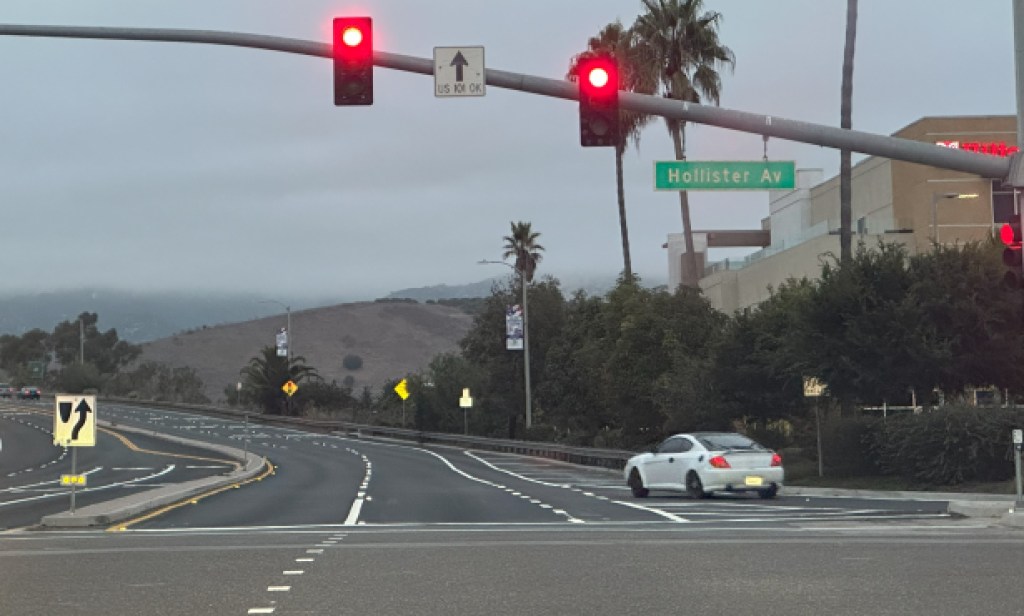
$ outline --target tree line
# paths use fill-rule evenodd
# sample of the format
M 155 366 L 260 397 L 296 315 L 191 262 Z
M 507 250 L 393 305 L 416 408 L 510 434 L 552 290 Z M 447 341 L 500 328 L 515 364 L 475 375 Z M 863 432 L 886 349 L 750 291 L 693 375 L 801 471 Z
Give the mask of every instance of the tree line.
M 937 246 L 928 253 L 910 255 L 902 244 L 859 245 L 846 266 L 833 257 L 826 261 L 817 280 L 794 279 L 773 290 L 765 302 L 730 315 L 720 313 L 692 287 L 645 289 L 637 277 L 623 277 L 609 294 L 597 298 L 581 293 L 566 298 L 556 278 L 547 277 L 529 284 L 529 324 L 534 426 L 528 434 L 523 432 L 524 389 L 521 352 L 505 350 L 505 317 L 508 307 L 520 301 L 522 279 L 514 276 L 494 288 L 457 353 L 440 355 L 409 381 L 418 429 L 461 432 L 463 418 L 457 402 L 463 388 L 470 388 L 474 399 L 469 425 L 475 434 L 552 440 L 584 445 L 633 448 L 655 442 L 676 431 L 746 428 L 760 430 L 809 422 L 812 400 L 804 397 L 805 378 L 814 378 L 827 386 L 824 404 L 838 415 L 852 416 L 862 407 L 917 404 L 927 406 L 962 398 L 970 388 L 996 388 L 1014 395 L 1024 391 L 1024 361 L 1022 293 L 1003 286 L 1001 252 L 995 241 L 955 246 Z

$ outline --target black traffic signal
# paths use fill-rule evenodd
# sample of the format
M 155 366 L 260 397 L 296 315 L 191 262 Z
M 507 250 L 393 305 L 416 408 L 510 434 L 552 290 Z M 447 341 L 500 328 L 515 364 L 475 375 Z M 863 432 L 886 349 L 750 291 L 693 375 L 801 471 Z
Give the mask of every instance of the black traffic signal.
M 582 147 L 614 147 L 618 145 L 620 128 L 618 90 L 618 72 L 615 62 L 610 58 L 601 56 L 579 59 L 577 70 L 579 89 L 580 119 L 580 137 Z
M 373 105 L 373 64 L 372 19 L 368 17 L 340 17 L 333 20 L 333 42 L 335 105 L 339 106 L 360 105 Z
M 1015 289 L 1024 288 L 1024 252 L 1022 252 L 1022 239 L 1021 226 L 1019 222 L 1010 222 L 1003 225 L 1000 229 L 1000 238 L 1006 246 L 1003 252 L 1003 260 L 1008 269 L 1004 276 L 1004 285 Z

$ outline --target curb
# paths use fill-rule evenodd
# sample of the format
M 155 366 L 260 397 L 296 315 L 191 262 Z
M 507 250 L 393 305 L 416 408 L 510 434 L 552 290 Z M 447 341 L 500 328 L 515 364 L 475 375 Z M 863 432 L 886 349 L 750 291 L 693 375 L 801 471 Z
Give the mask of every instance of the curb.
M 79 508 L 73 515 L 70 511 L 44 516 L 40 523 L 46 528 L 80 528 L 113 524 L 161 507 L 219 488 L 250 479 L 262 471 L 267 465 L 266 459 L 249 452 L 245 459 L 245 464 L 225 475 L 212 476 L 163 487 Z M 233 447 L 192 440 L 158 433 L 151 430 L 120 425 L 115 429 L 145 435 L 180 444 L 201 448 L 225 455 L 234 460 L 242 460 L 244 452 Z M 109 422 L 99 422 L 106 427 L 112 427 Z

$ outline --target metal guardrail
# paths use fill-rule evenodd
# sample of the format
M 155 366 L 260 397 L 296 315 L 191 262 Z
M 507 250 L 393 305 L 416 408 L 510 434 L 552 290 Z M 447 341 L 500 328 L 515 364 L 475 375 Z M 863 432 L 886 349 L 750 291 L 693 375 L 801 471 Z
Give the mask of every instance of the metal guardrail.
M 251 413 L 224 407 L 120 398 L 102 397 L 101 401 L 159 409 L 184 410 L 209 415 L 240 420 L 247 416 L 250 422 L 287 427 L 328 434 L 336 433 L 356 437 L 382 437 L 424 444 L 435 444 L 540 457 L 578 464 L 614 469 L 623 469 L 626 461 L 636 453 L 631 451 L 570 446 L 556 443 L 502 439 L 465 435 L 431 432 L 334 420 L 325 420 Z

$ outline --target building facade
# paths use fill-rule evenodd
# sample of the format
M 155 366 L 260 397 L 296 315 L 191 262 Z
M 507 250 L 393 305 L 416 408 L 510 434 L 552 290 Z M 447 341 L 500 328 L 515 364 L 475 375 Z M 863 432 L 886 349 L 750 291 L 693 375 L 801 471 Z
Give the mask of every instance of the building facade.
M 852 229 L 854 250 L 861 241 L 871 247 L 881 241 L 903 243 L 911 254 L 928 251 L 935 242 L 946 244 L 983 240 L 1015 214 L 1013 190 L 1003 188 L 999 182 L 968 174 L 871 156 L 855 165 L 852 172 Z M 768 299 L 772 290 L 791 278 L 817 278 L 826 259 L 838 259 L 840 247 L 840 220 L 839 177 L 823 180 L 822 170 L 798 170 L 795 190 L 769 192 L 769 216 L 762 220 L 761 231 L 767 232 L 767 245 L 745 258 L 708 264 L 700 281 L 702 291 L 715 307 L 729 314 Z M 1016 118 L 1012 116 L 925 117 L 896 132 L 893 136 L 979 152 L 984 155 L 1007 156 L 1016 151 Z M 681 262 L 686 252 L 682 234 L 673 234 L 668 237 L 669 282 L 673 288 L 681 283 Z M 705 262 L 706 250 L 715 231 L 695 232 L 694 242 L 700 264 Z

